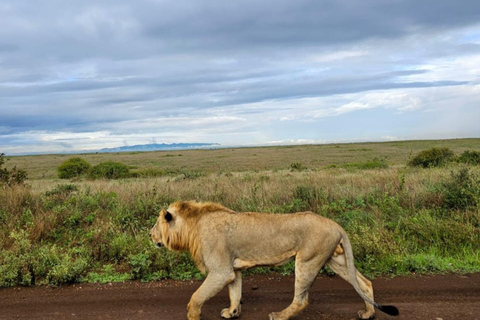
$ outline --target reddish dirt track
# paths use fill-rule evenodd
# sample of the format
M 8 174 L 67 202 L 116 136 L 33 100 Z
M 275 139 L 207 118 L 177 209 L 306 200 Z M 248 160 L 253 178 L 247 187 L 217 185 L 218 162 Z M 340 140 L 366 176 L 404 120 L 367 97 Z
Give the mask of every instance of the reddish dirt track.
M 167 320 L 186 319 L 186 305 L 191 295 L 201 283 L 196 281 L 186 282 L 163 281 L 151 283 L 134 282 L 119 284 L 96 285 L 92 284 L 79 284 L 57 288 L 41 287 L 0 289 L 0 319 L 162 319 Z M 391 317 L 377 311 L 377 319 L 444 319 L 480 319 L 480 273 L 465 276 L 451 275 L 386 279 L 378 279 L 374 281 L 375 297 L 379 303 L 396 305 L 400 311 L 400 317 Z M 316 319 L 328 319 L 333 320 L 354 319 L 358 310 L 363 309 L 363 303 L 352 287 L 340 278 L 320 276 L 312 288 L 310 295 L 310 306 L 295 319 L 301 320 Z M 279 311 L 288 305 L 293 297 L 293 286 L 294 278 L 275 275 L 256 275 L 243 278 L 243 303 L 241 319 L 251 320 L 268 319 L 268 314 L 273 311 Z M 228 305 L 228 293 L 225 289 L 206 303 L 203 309 L 202 320 L 220 319 L 220 310 Z

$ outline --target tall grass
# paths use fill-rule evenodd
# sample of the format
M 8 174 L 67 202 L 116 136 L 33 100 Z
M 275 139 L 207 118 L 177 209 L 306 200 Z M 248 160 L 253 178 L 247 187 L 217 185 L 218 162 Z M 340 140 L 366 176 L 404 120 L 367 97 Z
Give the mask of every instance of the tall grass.
M 383 169 L 337 168 L 292 170 L 286 166 L 286 170 L 166 175 L 154 178 L 88 181 L 59 184 L 55 181 L 35 180 L 30 182 L 30 187 L 17 186 L 0 190 L 0 286 L 44 284 L 58 284 L 82 281 L 121 281 L 127 279 L 139 279 L 145 281 L 167 278 L 188 279 L 201 277 L 188 254 L 176 254 L 154 248 L 148 236 L 148 231 L 154 223 L 160 209 L 179 199 L 219 202 L 237 211 L 281 212 L 286 213 L 309 210 L 330 218 L 341 224 L 350 235 L 359 268 L 370 276 L 436 272 L 467 272 L 480 271 L 480 184 L 478 167 L 463 168 L 452 165 L 444 168 L 420 169 L 395 166 Z M 286 273 L 292 272 L 293 264 L 276 270 Z

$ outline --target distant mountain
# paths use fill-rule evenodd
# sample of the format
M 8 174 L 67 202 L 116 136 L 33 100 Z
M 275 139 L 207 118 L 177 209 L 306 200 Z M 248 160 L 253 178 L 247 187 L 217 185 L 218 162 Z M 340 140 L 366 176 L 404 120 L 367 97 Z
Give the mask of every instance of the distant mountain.
M 98 151 L 99 152 L 107 153 L 118 152 L 146 151 L 176 150 L 195 149 L 208 148 L 206 147 L 216 148 L 221 145 L 217 143 L 177 143 L 167 144 L 163 143 L 161 144 L 149 144 L 141 145 L 125 146 L 114 148 L 105 148 Z

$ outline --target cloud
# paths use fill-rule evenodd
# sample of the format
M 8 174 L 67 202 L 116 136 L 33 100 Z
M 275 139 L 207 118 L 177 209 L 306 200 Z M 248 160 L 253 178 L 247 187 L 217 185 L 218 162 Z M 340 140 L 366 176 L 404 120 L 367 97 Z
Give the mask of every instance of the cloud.
M 338 139 L 355 139 L 366 130 L 350 118 L 368 116 L 382 123 L 388 115 L 392 119 L 404 117 L 430 131 L 420 132 L 414 127 L 391 122 L 391 129 L 376 132 L 373 125 L 369 137 L 379 139 L 384 136 L 407 137 L 438 134 L 438 125 L 425 119 L 426 111 L 438 121 L 451 115 L 451 109 L 438 107 L 454 102 L 460 110 L 469 110 L 469 117 L 456 117 L 460 123 L 450 124 L 450 135 L 476 136 L 479 132 L 470 125 L 469 119 L 480 117 L 479 111 L 472 110 L 472 102 L 479 98 L 478 88 L 480 71 L 480 2 L 465 0 L 460 4 L 444 0 L 380 2 L 369 0 L 357 4 L 346 0 L 325 1 L 250 1 L 238 2 L 211 0 L 170 2 L 158 0 L 143 0 L 135 2 L 120 0 L 69 2 L 59 6 L 57 1 L 46 0 L 39 7 L 25 0 L 5 0 L 0 8 L 0 149 L 30 151 L 33 144 L 43 151 L 82 148 L 92 148 L 125 144 L 148 143 L 154 139 L 171 142 L 194 142 L 200 140 L 232 144 L 263 143 L 270 141 L 322 141 L 335 134 L 336 126 L 321 131 L 312 126 L 328 120 L 337 124 L 353 122 Z M 59 139 L 43 140 L 39 137 L 78 137 L 75 144 Z M 88 133 L 97 138 L 87 140 Z

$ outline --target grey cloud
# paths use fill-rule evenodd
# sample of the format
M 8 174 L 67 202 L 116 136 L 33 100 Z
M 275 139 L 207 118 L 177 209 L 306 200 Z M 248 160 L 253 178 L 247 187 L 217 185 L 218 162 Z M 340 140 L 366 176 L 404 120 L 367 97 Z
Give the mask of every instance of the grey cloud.
M 355 42 L 371 38 L 389 38 L 402 36 L 413 30 L 456 27 L 475 23 L 480 20 L 480 3 L 476 1 L 463 1 L 459 2 L 445 1 L 341 1 L 288 1 L 260 2 L 256 1 L 238 2 L 212 1 L 191 3 L 186 11 L 182 2 L 177 2 L 168 7 L 168 16 L 156 15 L 163 8 L 159 7 L 152 7 L 145 26 L 146 34 L 162 39 L 172 39 L 169 45 L 190 48 L 203 47 L 227 50 L 271 46 L 317 46 Z
M 480 1 L 412 0 L 382 1 L 378 0 L 278 1 L 166 1 L 146 0 L 133 2 L 122 0 L 68 2 L 44 1 L 40 4 L 24 0 L 6 0 L 8 5 L 0 5 L 0 123 L 2 134 L 41 130 L 83 132 L 113 129 L 120 132 L 120 122 L 189 115 L 200 116 L 221 111 L 226 115 L 262 115 L 266 111 L 243 108 L 242 104 L 309 97 L 322 97 L 367 91 L 436 87 L 452 87 L 480 82 L 479 78 L 467 80 L 447 74 L 439 78 L 427 76 L 433 71 L 423 67 L 438 59 L 451 60 L 480 54 L 480 40 L 457 39 L 464 33 L 480 34 Z M 361 53 L 336 59 L 335 54 L 356 51 Z M 140 121 L 137 130 L 142 130 Z

